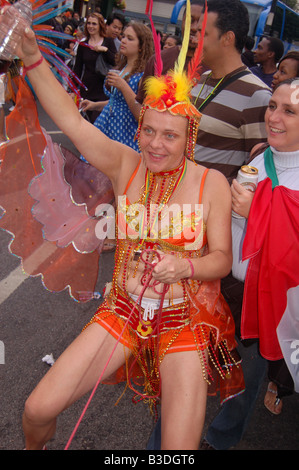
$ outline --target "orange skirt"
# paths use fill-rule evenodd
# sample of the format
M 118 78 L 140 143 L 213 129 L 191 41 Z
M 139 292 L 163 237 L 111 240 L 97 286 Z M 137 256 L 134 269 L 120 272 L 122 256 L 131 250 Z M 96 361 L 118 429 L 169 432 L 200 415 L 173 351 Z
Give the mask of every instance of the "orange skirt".
M 147 400 L 152 408 L 160 398 L 160 378 L 159 367 L 165 355 L 170 353 L 197 350 L 203 369 L 203 375 L 209 385 L 209 394 L 214 396 L 219 390 L 221 403 L 245 390 L 242 371 L 240 364 L 240 359 L 233 347 L 235 343 L 230 339 L 230 350 L 224 332 L 215 335 L 214 329 L 210 322 L 196 320 L 196 324 L 192 323 L 192 315 L 189 301 L 163 308 L 159 319 L 156 313 L 151 320 L 143 321 L 144 308 L 140 307 L 118 287 L 114 287 L 85 328 L 90 324 L 97 323 L 107 330 L 113 337 L 130 350 L 132 354 L 125 364 L 110 378 L 105 383 L 118 383 L 122 381 L 127 381 L 127 385 L 136 393 L 135 399 L 142 399 Z M 143 391 L 138 391 L 135 385 L 142 387 Z M 224 317 L 224 312 L 220 311 L 218 316 Z M 225 313 L 230 315 L 230 311 L 226 309 Z M 219 320 L 215 314 L 215 322 Z
M 197 348 L 194 333 L 190 327 L 189 316 L 181 312 L 185 308 L 183 304 L 178 304 L 167 308 L 166 312 L 168 317 L 172 317 L 171 321 L 174 322 L 174 316 L 183 316 L 183 323 L 188 322 L 185 324 L 170 328 L 170 332 L 164 328 L 163 332 L 160 331 L 160 340 L 159 338 L 160 349 L 167 353 L 196 350 Z M 124 329 L 129 316 L 119 315 L 115 314 L 115 310 L 109 306 L 109 301 L 105 300 L 94 315 L 89 324 L 96 322 L 106 329 L 113 337 L 130 350 L 132 338 Z M 146 341 L 153 333 L 154 326 L 151 321 L 139 321 L 136 325 L 137 333 L 141 340 Z M 129 307 L 132 311 L 134 307 L 134 303 L 127 298 Z M 133 314 L 138 315 L 138 309 L 136 308 Z M 170 338 L 175 334 L 175 338 L 170 343 Z M 141 312 L 145 311 L 142 307 Z
M 130 348 L 130 342 L 122 334 L 125 322 L 121 319 L 113 315 L 113 311 L 110 310 L 111 315 L 107 316 L 105 314 L 101 315 L 101 310 L 103 307 L 106 313 L 107 313 L 106 307 L 109 312 L 109 306 L 105 307 L 104 308 L 104 304 L 97 312 L 93 318 L 91 322 L 97 322 L 102 326 L 117 340 L 119 339 L 120 343 L 129 348 Z M 190 325 L 187 325 L 181 329 L 178 335 L 171 345 L 166 350 L 165 354 L 176 352 L 196 350 L 197 348 L 195 341 L 193 332 L 191 330 Z

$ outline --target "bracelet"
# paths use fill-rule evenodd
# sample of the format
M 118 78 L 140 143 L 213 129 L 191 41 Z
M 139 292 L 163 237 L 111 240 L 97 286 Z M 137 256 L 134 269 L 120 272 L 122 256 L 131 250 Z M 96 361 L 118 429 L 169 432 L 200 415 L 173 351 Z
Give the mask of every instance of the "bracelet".
M 40 58 L 37 62 L 36 62 L 29 66 L 28 67 L 26 66 L 23 67 L 23 73 L 24 75 L 29 71 L 35 68 L 41 64 L 44 58 L 42 54 Z
M 191 278 L 194 276 L 194 268 L 193 264 L 190 259 L 186 258 L 185 258 L 188 262 L 191 268 L 191 276 L 188 277 Z

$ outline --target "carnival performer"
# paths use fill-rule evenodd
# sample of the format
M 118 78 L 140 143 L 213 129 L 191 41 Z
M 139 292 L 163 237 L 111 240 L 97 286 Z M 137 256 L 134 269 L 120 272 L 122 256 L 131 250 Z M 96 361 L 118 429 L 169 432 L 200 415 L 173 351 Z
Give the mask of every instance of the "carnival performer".
M 214 170 L 208 170 L 192 161 L 194 146 L 200 115 L 190 100 L 191 81 L 199 64 L 194 63 L 187 76 L 184 71 L 185 54 L 189 39 L 185 37 L 174 73 L 163 77 L 161 63 L 157 61 L 157 75 L 147 82 L 147 97 L 141 112 L 137 136 L 140 148 L 140 153 L 118 142 L 112 141 L 90 123 L 83 119 L 72 100 L 57 82 L 42 59 L 32 31 L 26 30 L 17 54 L 23 59 L 31 83 L 44 109 L 92 165 L 107 175 L 112 183 L 117 204 L 117 243 L 113 280 L 104 302 L 84 330 L 57 360 L 26 401 L 23 422 L 27 449 L 41 449 L 54 434 L 57 415 L 100 382 L 125 379 L 134 392 L 154 406 L 157 401 L 161 403 L 162 449 L 197 449 L 204 422 L 208 387 L 220 389 L 222 401 L 242 392 L 244 386 L 241 368 L 233 354 L 235 346 L 233 321 L 226 303 L 220 293 L 220 279 L 230 271 L 232 262 L 231 243 L 231 198 L 230 189 L 224 175 Z M 143 390 L 137 389 L 136 380 Z
M 268 139 L 268 148 L 264 151 L 264 144 L 260 145 L 260 153 L 249 163 L 259 171 L 259 181 L 256 193 L 248 191 L 234 180 L 232 186 L 232 208 L 244 218 L 233 218 L 232 228 L 233 238 L 233 276 L 241 282 L 245 282 L 241 323 L 241 334 L 243 339 L 258 338 L 260 353 L 268 362 L 269 369 L 268 376 L 270 381 L 264 401 L 266 407 L 274 414 L 279 414 L 282 409 L 282 397 L 299 390 L 297 361 L 292 360 L 293 349 L 299 338 L 298 321 L 298 286 L 299 282 L 297 265 L 299 260 L 298 239 L 298 212 L 299 140 L 298 136 L 299 114 L 298 94 L 299 80 L 294 78 L 280 83 L 276 86 L 265 115 L 265 120 Z
M 135 138 L 138 123 L 139 111 L 139 106 L 136 111 L 135 99 L 146 62 L 153 53 L 153 43 L 151 30 L 146 25 L 135 23 L 131 23 L 125 28 L 121 42 L 119 55 L 116 59 L 117 64 L 115 70 L 108 72 L 107 77 L 104 83 L 104 91 L 109 99 L 108 101 L 93 102 L 88 100 L 83 100 L 81 105 L 84 111 L 92 110 L 96 110 L 101 113 L 93 124 L 112 140 L 116 140 L 130 146 L 137 151 L 138 149 L 138 143 Z

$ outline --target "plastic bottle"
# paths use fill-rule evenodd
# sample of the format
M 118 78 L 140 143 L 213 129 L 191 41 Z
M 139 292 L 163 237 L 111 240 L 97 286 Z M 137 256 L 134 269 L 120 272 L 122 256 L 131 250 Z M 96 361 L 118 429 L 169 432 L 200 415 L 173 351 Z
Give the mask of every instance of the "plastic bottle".
M 0 24 L 0 59 L 10 61 L 15 58 L 15 51 L 26 28 L 31 26 L 32 20 L 32 8 L 29 0 L 20 0 L 9 7 L 2 16 L 2 20 Z

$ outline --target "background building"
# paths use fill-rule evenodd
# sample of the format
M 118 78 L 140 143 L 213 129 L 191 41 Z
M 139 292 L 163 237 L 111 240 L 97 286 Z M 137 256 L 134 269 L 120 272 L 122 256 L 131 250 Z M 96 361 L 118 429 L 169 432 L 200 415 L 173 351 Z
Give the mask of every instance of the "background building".
M 99 8 L 106 19 L 113 10 L 118 10 L 124 14 L 128 20 L 132 20 L 140 22 L 148 23 L 148 18 L 145 14 L 146 4 L 147 6 L 147 0 L 74 0 L 74 4 L 73 9 L 79 12 L 83 17 L 90 11 L 95 11 L 96 8 Z M 177 24 L 172 24 L 170 23 L 172 12 L 177 0 L 161 0 L 157 1 L 155 0 L 153 7 L 153 19 L 157 30 L 169 33 L 176 34 L 180 31 L 180 27 L 183 7 L 178 18 Z

